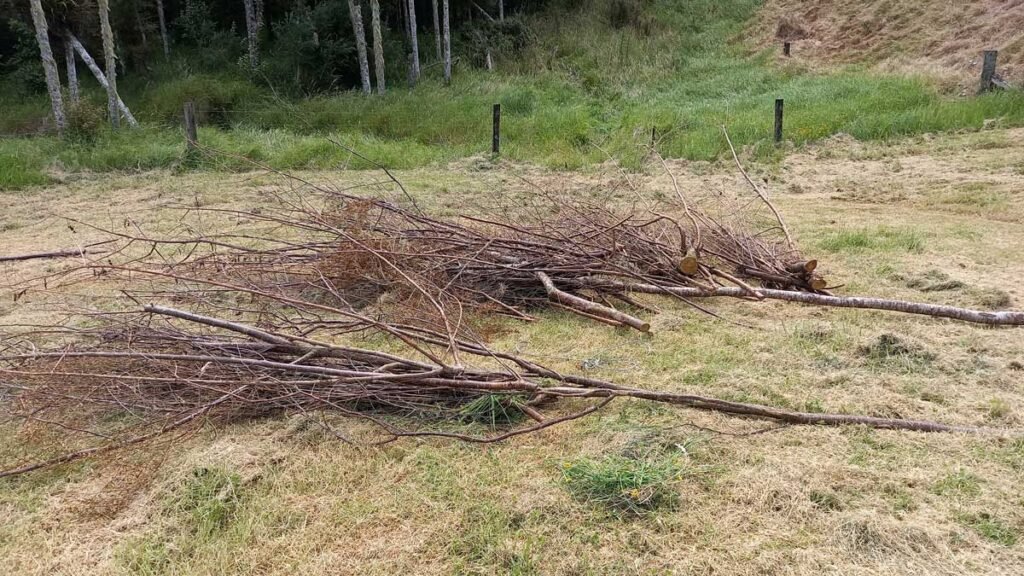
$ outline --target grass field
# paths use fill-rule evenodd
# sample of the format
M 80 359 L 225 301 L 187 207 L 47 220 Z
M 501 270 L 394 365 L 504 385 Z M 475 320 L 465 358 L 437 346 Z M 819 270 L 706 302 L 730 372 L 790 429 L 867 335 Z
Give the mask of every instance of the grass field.
M 386 96 L 367 98 L 355 92 L 332 93 L 299 100 L 276 98 L 271 90 L 224 70 L 212 76 L 173 65 L 158 68 L 153 79 L 122 78 L 124 96 L 146 128 L 114 134 L 102 128 L 68 144 L 49 136 L 0 139 L 0 189 L 18 189 L 62 180 L 66 175 L 83 172 L 138 171 L 156 168 L 223 170 L 249 170 L 249 159 L 289 170 L 368 166 L 324 138 L 329 136 L 387 166 L 406 169 L 437 164 L 489 151 L 492 103 L 503 104 L 503 156 L 556 169 L 570 169 L 615 160 L 628 169 L 638 169 L 654 130 L 659 152 L 668 157 L 711 161 L 727 151 L 720 127 L 726 125 L 737 145 L 749 147 L 764 160 L 840 132 L 862 140 L 885 140 L 914 134 L 981 129 L 986 123 L 1012 127 L 1024 124 L 1024 95 L 1015 92 L 968 98 L 942 92 L 941 84 L 926 76 L 885 74 L 858 66 L 822 67 L 820 60 L 780 59 L 773 48 L 762 51 L 742 38 L 761 3 L 756 0 L 659 0 L 634 3 L 643 7 L 634 20 L 617 29 L 609 24 L 610 2 L 596 1 L 578 9 L 553 8 L 528 20 L 534 42 L 521 53 L 498 62 L 496 73 L 458 67 L 452 88 L 442 86 L 436 65 L 414 91 L 396 83 Z M 180 126 L 182 102 L 196 100 L 202 119 L 200 142 L 234 156 L 186 160 Z M 38 126 L 47 109 L 45 101 L 0 96 L 0 106 L 9 111 L 0 121 L 0 134 Z M 786 146 L 781 152 L 770 144 L 774 98 L 786 99 Z M 94 89 L 90 94 L 94 108 L 102 107 L 103 96 Z
M 260 420 L 203 432 L 177 443 L 0 482 L 0 565 L 11 574 L 675 574 L 1014 574 L 1024 572 L 1024 500 L 1019 485 L 1024 466 L 1024 443 L 1019 439 L 874 431 L 862 428 L 784 428 L 747 436 L 770 425 L 712 414 L 623 401 L 588 419 L 492 446 L 408 440 L 383 448 L 352 448 L 327 437 L 301 417 Z M 1024 340 L 1019 329 L 996 329 L 887 313 L 733 301 L 712 303 L 720 321 L 660 299 L 650 338 L 551 312 L 535 324 L 513 324 L 492 343 L 565 369 L 657 389 L 698 393 L 809 410 L 927 418 L 960 424 L 1020 428 L 1024 419 Z M 1024 129 L 874 142 L 836 137 L 751 168 L 767 182 L 804 252 L 816 256 L 841 293 L 878 295 L 980 307 L 1021 307 L 1024 270 Z M 60 186 L 44 186 L 0 196 L 0 243 L 7 254 L 84 244 L 93 234 L 58 218 L 70 215 L 103 225 L 122 226 L 128 217 L 149 231 L 174 228 L 181 205 L 256 207 L 263 192 L 283 184 L 270 175 L 157 171 L 140 174 L 76 175 Z M 630 185 L 651 196 L 671 194 L 670 182 L 656 165 L 625 173 L 609 167 L 564 172 L 479 157 L 396 173 L 422 205 L 440 215 L 470 209 L 484 195 L 511 195 L 536 185 L 557 193 L 631 202 Z M 674 161 L 671 169 L 693 195 L 745 188 L 728 162 Z M 17 301 L 0 292 L 0 323 L 27 322 L 44 313 L 41 293 Z M 381 192 L 388 188 L 373 171 L 310 171 L 304 177 Z M 28 262 L 0 268 L 9 281 L 63 264 Z M 64 304 L 112 305 L 90 293 L 68 293 Z M 0 434 L 0 455 L 22 451 L 13 434 Z

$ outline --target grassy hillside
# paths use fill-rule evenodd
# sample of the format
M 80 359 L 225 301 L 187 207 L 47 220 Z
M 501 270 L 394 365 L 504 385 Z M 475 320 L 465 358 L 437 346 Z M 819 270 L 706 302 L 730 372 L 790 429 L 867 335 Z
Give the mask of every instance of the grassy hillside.
M 396 86 L 385 96 L 368 98 L 350 91 L 291 101 L 279 100 L 272 90 L 236 76 L 184 75 L 169 65 L 159 81 L 143 84 L 125 78 L 125 98 L 146 126 L 143 130 L 111 134 L 104 129 L 88 130 L 70 145 L 49 137 L 0 139 L 0 187 L 13 189 L 50 181 L 55 173 L 145 169 L 166 166 L 236 170 L 248 167 L 247 158 L 281 169 L 359 167 L 363 163 L 326 139 L 327 135 L 389 166 L 408 168 L 484 152 L 489 149 L 491 104 L 503 103 L 504 156 L 557 168 L 575 168 L 615 158 L 628 168 L 638 167 L 655 130 L 658 150 L 667 157 L 713 160 L 726 149 L 720 126 L 727 125 L 734 140 L 766 158 L 776 153 L 770 142 L 773 100 L 786 98 L 786 140 L 797 146 L 843 131 L 861 139 L 882 139 L 914 133 L 980 128 L 990 118 L 1012 126 L 1024 123 L 1024 95 L 999 94 L 976 98 L 947 98 L 926 78 L 878 74 L 854 68 L 814 73 L 795 61 L 781 62 L 772 51 L 750 52 L 743 33 L 760 7 L 759 0 L 596 0 L 555 8 L 527 20 L 533 41 L 520 52 L 499 57 L 495 74 L 459 66 L 452 88 L 440 84 L 438 67 L 427 68 L 427 78 L 413 90 Z M 184 160 L 179 118 L 182 101 L 196 99 L 205 122 L 199 135 L 202 143 L 231 155 Z M 44 100 L 16 103 L 3 101 L 13 112 L 0 125 L 7 132 L 34 125 L 47 108 Z M 89 97 L 100 108 L 102 97 L 94 89 Z
M 944 79 L 960 90 L 976 90 L 981 66 L 981 50 L 992 49 L 999 50 L 999 72 L 1008 80 L 1019 84 L 1024 78 L 1024 3 L 1004 0 L 977 0 L 970 2 L 949 2 L 941 0 L 916 0 L 912 2 L 894 2 L 890 0 L 864 0 L 856 3 L 837 0 L 767 0 L 751 29 L 761 46 L 774 42 L 779 23 L 785 21 L 789 29 L 800 28 L 803 38 L 797 42 L 796 55 L 802 59 L 833 64 L 837 62 L 879 64 L 881 69 L 924 72 Z

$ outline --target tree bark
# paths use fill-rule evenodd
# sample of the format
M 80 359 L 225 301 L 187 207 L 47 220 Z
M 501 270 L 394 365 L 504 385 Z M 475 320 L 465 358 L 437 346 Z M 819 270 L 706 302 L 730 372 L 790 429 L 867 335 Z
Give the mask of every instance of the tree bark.
M 74 48 L 69 40 L 66 37 L 64 41 L 65 55 L 65 59 L 70 102 L 75 103 L 79 102 L 79 85 L 77 75 L 77 69 Z
M 104 75 L 94 60 L 81 43 L 74 35 L 68 32 L 67 37 L 75 51 L 83 61 L 101 86 L 111 95 L 110 88 Z M 138 123 L 128 108 L 115 92 L 118 108 L 128 124 L 133 127 L 138 127 Z
M 504 21 L 505 16 L 504 15 L 504 1 L 502 0 L 498 0 L 499 10 L 499 19 L 500 21 Z
M 442 61 L 443 59 L 442 43 L 439 14 L 438 1 L 436 0 L 432 0 L 433 18 L 434 32 L 436 48 L 436 53 L 437 61 Z
M 442 0 L 443 14 L 443 46 L 444 68 L 444 80 L 446 85 L 450 85 L 451 81 L 451 70 L 452 66 L 451 61 L 450 34 L 449 7 L 449 0 Z
M 51 49 L 48 32 L 48 25 L 40 0 L 30 0 L 30 9 L 39 48 L 54 119 L 58 134 L 63 135 L 66 123 L 58 69 Z
M 986 325 L 1024 326 L 1024 311 L 1005 310 L 1001 311 L 984 311 L 926 303 L 866 297 L 840 297 L 814 293 L 762 288 L 756 290 L 765 298 L 832 307 L 868 309 L 888 311 L 951 319 Z M 683 298 L 727 297 L 742 298 L 751 296 L 746 289 L 734 287 L 719 287 L 711 291 L 686 287 L 663 287 L 650 284 L 583 279 L 577 283 L 577 287 L 611 287 L 624 291 L 677 296 Z
M 254 70 L 257 68 L 259 59 L 258 34 L 258 25 L 256 9 L 254 4 L 254 0 L 243 0 L 244 4 L 248 45 L 248 52 L 250 68 Z
M 409 10 L 409 15 L 410 37 L 412 52 L 412 78 L 413 82 L 418 81 L 420 74 L 420 65 L 415 8 L 415 0 L 408 0 Z
M 356 41 L 362 87 L 362 91 L 366 94 L 370 94 L 372 91 L 369 69 L 365 32 L 362 18 L 360 5 L 354 0 L 348 0 L 351 22 Z
M 111 125 L 116 131 L 120 125 L 120 114 L 119 110 L 116 80 L 116 61 L 113 34 L 109 20 L 109 0 L 98 0 L 98 7 L 105 62 L 108 99 L 108 109 Z
M 145 52 L 148 52 L 148 39 L 145 30 L 145 28 L 137 2 L 133 4 L 133 8 L 137 27 L 139 31 L 141 43 Z
M 165 16 L 163 4 L 163 0 L 156 0 L 159 27 L 165 59 L 169 58 L 170 51 L 169 46 L 169 41 L 166 26 Z
M 384 94 L 386 90 L 385 71 L 385 66 L 380 18 L 380 9 L 378 0 L 370 0 L 371 10 L 371 21 L 372 29 L 376 79 L 377 79 L 377 89 L 379 94 Z

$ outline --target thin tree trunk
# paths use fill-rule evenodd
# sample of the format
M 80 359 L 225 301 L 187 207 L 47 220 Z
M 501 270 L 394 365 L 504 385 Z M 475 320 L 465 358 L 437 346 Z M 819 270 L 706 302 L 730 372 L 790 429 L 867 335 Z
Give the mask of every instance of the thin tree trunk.
M 120 124 L 116 78 L 116 61 L 113 34 L 109 20 L 109 0 L 98 0 L 98 7 L 105 62 L 108 99 L 108 112 L 111 124 L 115 130 L 119 128 Z
M 365 32 L 362 18 L 360 5 L 354 0 L 348 0 L 350 15 L 353 31 L 356 41 L 358 60 L 362 87 L 362 91 L 366 94 L 371 94 L 372 88 L 370 77 Z
M 244 5 L 248 45 L 248 52 L 250 68 L 254 70 L 257 68 L 259 59 L 258 34 L 258 25 L 256 11 L 254 4 L 254 0 L 244 0 Z
M 371 12 L 374 57 L 375 61 L 375 70 L 377 82 L 377 89 L 379 94 L 384 94 L 386 89 L 385 74 L 385 66 L 382 37 L 380 18 L 380 9 L 378 0 L 370 0 Z
M 40 0 L 30 0 L 30 9 L 40 53 L 55 122 L 58 134 L 63 135 L 66 123 L 58 69 L 51 49 L 48 32 L 48 25 Z
M 166 26 L 165 16 L 163 4 L 163 0 L 156 0 L 159 26 L 165 59 L 169 57 L 170 52 L 169 45 L 169 41 Z
M 439 16 L 438 0 L 432 0 L 433 16 L 434 31 L 437 61 L 442 61 L 443 57 L 441 33 L 440 27 Z
M 133 6 L 137 27 L 139 31 L 141 43 L 145 52 L 148 52 L 148 39 L 145 31 L 145 27 L 141 17 L 141 13 L 139 9 L 138 2 L 136 2 Z
M 410 37 L 412 52 L 412 73 L 411 73 L 413 82 L 418 81 L 420 74 L 420 65 L 415 8 L 415 0 L 408 0 L 409 10 L 409 15 Z
M 79 100 L 79 85 L 77 75 L 77 69 L 74 49 L 69 40 L 65 38 L 64 42 L 67 79 L 70 101 L 77 104 Z
M 408 20 L 408 4 L 406 0 L 400 0 L 400 9 L 402 21 L 403 29 L 405 36 L 407 42 L 410 35 Z
M 444 79 L 446 85 L 450 85 L 451 81 L 452 62 L 451 61 L 450 34 L 449 9 L 449 0 L 442 0 L 443 14 L 443 46 L 444 68 Z
M 77 38 L 68 31 L 66 38 L 71 44 L 75 51 L 89 69 L 99 84 L 110 94 L 111 92 L 105 76 L 89 53 Z M 138 127 L 138 123 L 128 108 L 120 98 L 115 94 L 118 108 L 128 124 L 133 127 Z
M 504 1 L 502 0 L 498 0 L 499 10 L 499 21 L 503 21 L 505 17 L 504 14 Z

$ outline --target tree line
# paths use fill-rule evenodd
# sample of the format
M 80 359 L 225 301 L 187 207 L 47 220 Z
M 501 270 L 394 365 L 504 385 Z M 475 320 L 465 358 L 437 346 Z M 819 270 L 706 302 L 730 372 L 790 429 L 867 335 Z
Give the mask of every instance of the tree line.
M 546 0 L 0 0 L 0 11 L 12 16 L 0 22 L 0 76 L 22 76 L 48 93 L 56 130 L 62 134 L 67 124 L 66 104 L 80 101 L 78 64 L 82 63 L 107 95 L 107 115 L 113 128 L 139 125 L 118 92 L 118 74 L 159 79 L 185 72 L 235 70 L 289 92 L 304 94 L 326 90 L 356 88 L 368 95 L 385 93 L 390 81 L 415 86 L 427 67 L 438 67 L 446 85 L 451 83 L 453 64 L 465 59 L 467 66 L 493 67 L 495 54 L 522 48 L 528 34 L 521 15 L 544 6 Z M 462 52 L 453 58 L 453 41 Z M 63 60 L 63 78 L 57 59 Z

